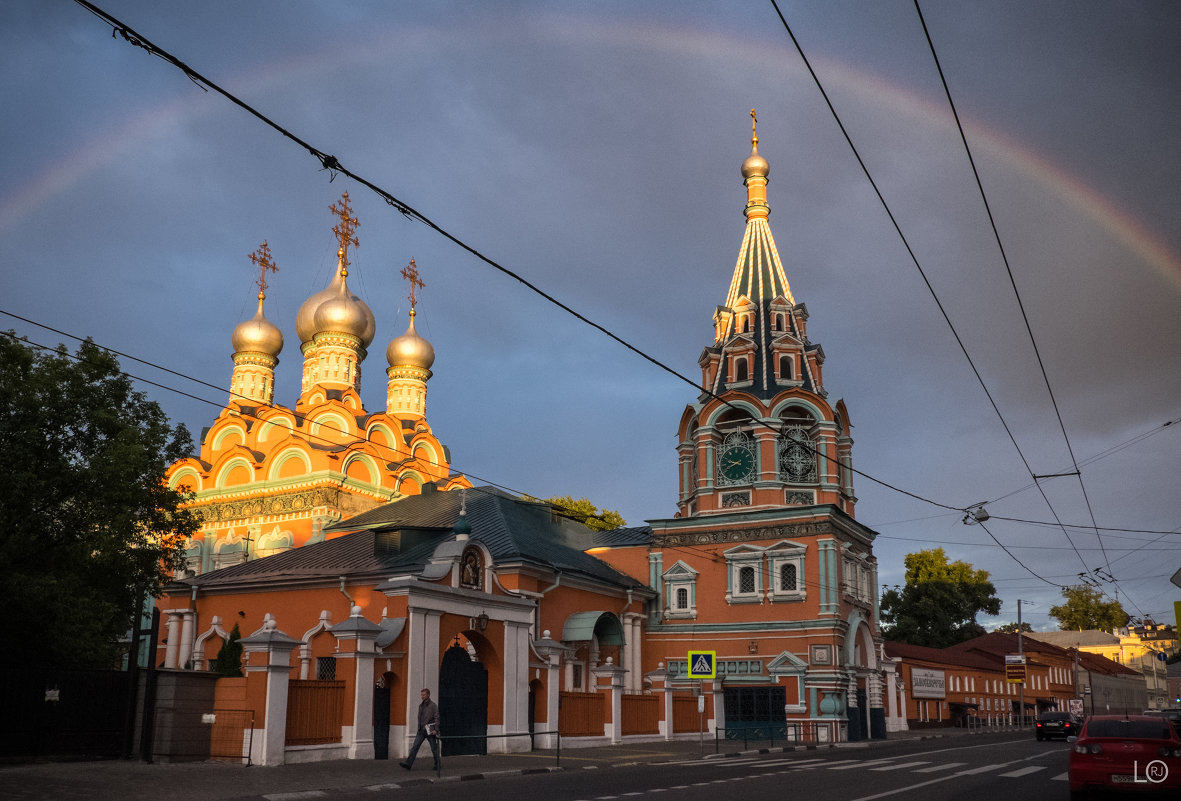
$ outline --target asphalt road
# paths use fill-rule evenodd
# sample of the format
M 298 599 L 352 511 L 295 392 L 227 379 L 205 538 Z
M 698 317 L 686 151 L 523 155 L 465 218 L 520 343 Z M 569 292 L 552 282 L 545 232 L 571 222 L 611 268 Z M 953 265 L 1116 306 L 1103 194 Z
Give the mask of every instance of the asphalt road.
M 871 753 L 839 749 L 719 758 L 692 758 L 659 764 L 612 767 L 608 769 L 575 769 L 544 775 L 502 777 L 484 781 L 402 787 L 389 795 L 402 801 L 467 801 L 489 799 L 520 801 L 724 801 L 776 798 L 786 796 L 841 801 L 871 801 L 894 798 L 910 801 L 1043 801 L 1067 798 L 1067 746 L 1063 741 L 1037 742 L 1030 736 L 991 742 L 968 738 L 945 741 L 911 741 L 876 749 Z M 333 796 L 333 801 L 374 798 L 371 790 Z

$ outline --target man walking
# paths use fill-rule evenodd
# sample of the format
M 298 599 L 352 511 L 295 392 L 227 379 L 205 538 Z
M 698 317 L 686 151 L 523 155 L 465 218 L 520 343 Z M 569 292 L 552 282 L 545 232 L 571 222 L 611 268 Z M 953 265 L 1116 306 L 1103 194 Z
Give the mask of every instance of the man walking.
M 417 729 L 415 738 L 407 759 L 398 763 L 403 769 L 410 770 L 424 739 L 429 741 L 434 760 L 433 770 L 440 770 L 440 760 L 437 740 L 439 720 L 439 707 L 431 700 L 429 689 L 423 688 L 420 694 L 422 700 L 417 713 Z

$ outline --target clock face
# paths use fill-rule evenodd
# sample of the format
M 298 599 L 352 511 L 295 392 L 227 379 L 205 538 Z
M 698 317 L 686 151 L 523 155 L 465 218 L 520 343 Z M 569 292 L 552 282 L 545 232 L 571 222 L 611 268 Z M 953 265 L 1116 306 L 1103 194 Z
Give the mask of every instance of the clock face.
M 755 471 L 754 456 L 749 449 L 740 445 L 736 445 L 721 451 L 719 458 L 719 466 L 721 474 L 728 483 L 743 483 L 753 480 Z

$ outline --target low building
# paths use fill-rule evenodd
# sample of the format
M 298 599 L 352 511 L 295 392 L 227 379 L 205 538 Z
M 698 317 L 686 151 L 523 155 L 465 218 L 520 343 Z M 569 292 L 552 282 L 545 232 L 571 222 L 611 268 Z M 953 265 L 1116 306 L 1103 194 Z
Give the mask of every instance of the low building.
M 1169 703 L 1165 657 L 1176 650 L 1176 637 L 1172 627 L 1153 625 L 1137 629 L 1121 628 L 1112 633 L 1096 630 L 1036 632 L 1026 636 L 1061 647 L 1075 649 L 1105 658 L 1129 668 L 1143 677 L 1145 697 L 1141 709 L 1162 709 Z

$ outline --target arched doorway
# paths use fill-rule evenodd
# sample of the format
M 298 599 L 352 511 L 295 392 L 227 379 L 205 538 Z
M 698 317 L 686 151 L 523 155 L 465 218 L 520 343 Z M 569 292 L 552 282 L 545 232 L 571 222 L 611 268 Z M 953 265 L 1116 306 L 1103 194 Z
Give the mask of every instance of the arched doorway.
M 460 645 L 458 640 L 444 653 L 440 669 L 439 694 L 440 722 L 443 755 L 485 754 L 487 750 L 486 736 L 487 732 L 488 676 L 486 669 L 472 658 L 467 649 Z

